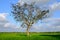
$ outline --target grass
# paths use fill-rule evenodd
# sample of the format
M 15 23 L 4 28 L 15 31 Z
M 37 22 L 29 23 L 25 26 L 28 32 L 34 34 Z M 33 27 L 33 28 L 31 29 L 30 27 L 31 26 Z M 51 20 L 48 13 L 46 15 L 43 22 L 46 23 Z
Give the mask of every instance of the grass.
M 26 36 L 26 33 L 18 32 L 0 32 L 0 40 L 60 40 L 60 32 L 38 32 L 40 33 L 32 32 L 30 34 L 30 36 Z

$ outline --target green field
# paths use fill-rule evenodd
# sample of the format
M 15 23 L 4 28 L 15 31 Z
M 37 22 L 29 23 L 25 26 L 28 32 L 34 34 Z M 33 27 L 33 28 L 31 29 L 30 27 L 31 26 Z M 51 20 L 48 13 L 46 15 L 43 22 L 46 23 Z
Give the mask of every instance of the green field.
M 26 33 L 18 32 L 0 32 L 0 40 L 60 40 L 60 32 L 41 32 L 37 33 L 39 32 L 35 33 L 37 32 L 32 32 L 31 31 L 30 36 L 26 36 Z

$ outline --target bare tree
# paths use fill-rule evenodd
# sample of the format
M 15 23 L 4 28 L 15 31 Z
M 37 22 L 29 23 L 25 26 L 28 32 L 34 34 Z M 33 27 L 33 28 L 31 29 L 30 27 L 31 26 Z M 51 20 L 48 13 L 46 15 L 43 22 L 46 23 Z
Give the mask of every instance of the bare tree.
M 30 4 L 24 3 L 21 7 L 20 3 L 16 3 L 18 4 L 13 4 L 12 7 L 12 12 L 14 19 L 18 22 L 22 22 L 21 26 L 24 27 L 26 26 L 28 28 L 26 30 L 28 36 L 29 34 L 29 29 L 31 28 L 32 24 L 36 23 L 37 21 L 45 18 L 49 16 L 47 16 L 49 12 L 49 10 L 42 10 L 38 7 L 34 4 L 36 3 L 32 3 Z

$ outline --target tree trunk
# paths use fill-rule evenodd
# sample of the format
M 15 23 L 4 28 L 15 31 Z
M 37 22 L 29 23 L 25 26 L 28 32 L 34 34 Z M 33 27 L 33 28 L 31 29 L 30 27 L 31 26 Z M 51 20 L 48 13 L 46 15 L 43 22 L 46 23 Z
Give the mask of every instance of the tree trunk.
M 29 30 L 30 29 L 28 25 L 26 32 L 28 37 L 30 35 Z

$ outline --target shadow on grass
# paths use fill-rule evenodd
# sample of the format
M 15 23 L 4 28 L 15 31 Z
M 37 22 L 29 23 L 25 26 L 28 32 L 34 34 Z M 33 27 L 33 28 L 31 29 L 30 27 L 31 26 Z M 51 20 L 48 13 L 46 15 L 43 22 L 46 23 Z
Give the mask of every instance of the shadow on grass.
M 60 35 L 39 35 L 42 36 L 48 36 L 55 37 L 59 39 L 60 39 Z

